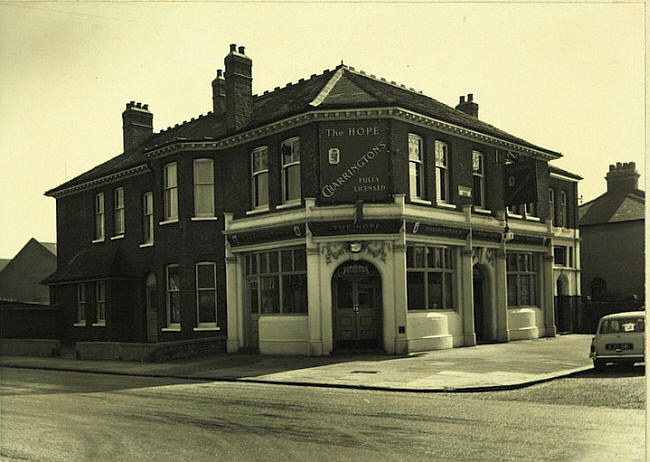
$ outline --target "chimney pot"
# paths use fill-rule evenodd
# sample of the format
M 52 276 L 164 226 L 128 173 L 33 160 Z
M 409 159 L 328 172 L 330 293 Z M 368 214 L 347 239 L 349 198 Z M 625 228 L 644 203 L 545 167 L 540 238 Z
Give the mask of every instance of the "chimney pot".
M 635 162 L 630 162 L 629 165 L 630 168 L 635 169 L 636 167 L 636 166 Z
M 465 96 L 460 96 L 459 99 L 459 104 L 461 104 L 465 102 Z
M 622 163 L 621 162 L 617 162 L 616 164 L 616 168 L 619 169 L 621 169 L 622 165 Z
M 238 51 L 241 54 L 245 54 L 245 47 L 243 46 L 239 46 Z
M 148 110 L 148 104 L 143 104 L 142 108 L 145 110 Z
M 609 171 L 613 171 L 615 169 L 615 165 L 614 164 L 610 164 L 609 167 Z
M 236 51 L 236 44 L 230 44 L 230 52 L 232 53 Z
M 473 94 L 471 93 L 467 95 L 467 98 L 468 102 L 474 101 L 473 100 Z
M 222 77 L 222 71 L 223 70 L 219 69 L 217 71 L 217 77 Z

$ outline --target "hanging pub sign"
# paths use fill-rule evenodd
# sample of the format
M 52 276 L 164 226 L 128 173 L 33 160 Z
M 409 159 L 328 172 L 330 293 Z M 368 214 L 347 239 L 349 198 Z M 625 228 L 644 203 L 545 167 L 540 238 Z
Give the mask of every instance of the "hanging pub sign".
M 371 119 L 351 122 L 322 123 L 319 130 L 320 146 L 320 201 L 330 203 L 353 203 L 357 201 L 380 201 L 388 199 L 391 193 L 389 174 L 389 158 L 387 128 L 387 122 Z
M 537 166 L 535 160 L 526 158 L 521 160 L 521 158 L 505 165 L 505 206 L 521 205 L 527 203 L 538 202 L 538 197 Z

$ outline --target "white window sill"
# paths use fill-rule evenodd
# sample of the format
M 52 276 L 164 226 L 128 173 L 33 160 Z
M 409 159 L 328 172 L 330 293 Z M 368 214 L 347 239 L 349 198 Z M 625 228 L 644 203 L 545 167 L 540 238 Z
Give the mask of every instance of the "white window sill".
M 201 326 L 195 327 L 194 326 L 193 331 L 219 331 L 221 330 L 219 326 L 213 326 L 215 325 L 211 326 Z
M 117 240 L 122 239 L 125 237 L 124 234 L 121 234 L 113 236 L 109 239 L 113 240 Z
M 172 219 L 164 220 L 159 222 L 159 225 L 165 225 L 169 224 L 178 223 L 178 218 L 174 218 Z
M 84 321 L 82 322 L 78 322 L 73 324 L 73 327 L 86 327 L 86 322 Z
M 94 327 L 105 327 L 105 321 L 100 321 L 102 322 L 92 323 L 93 328 Z
M 437 202 L 435 205 L 438 207 L 450 209 L 455 209 L 457 208 L 455 204 L 452 204 L 444 202 Z
M 139 247 L 140 248 L 152 247 L 155 244 L 152 242 L 148 242 L 146 243 L 140 244 Z
M 247 215 L 251 215 L 260 213 L 267 212 L 270 210 L 268 206 L 267 207 L 250 210 L 246 212 Z
M 296 201 L 293 201 L 287 202 L 283 204 L 276 206 L 276 209 L 282 209 L 294 207 L 302 205 L 301 204 L 300 200 Z
M 541 219 L 538 217 L 532 216 L 528 216 L 528 214 L 525 218 L 526 220 L 539 222 Z
M 513 218 L 522 219 L 523 217 L 523 215 L 513 213 L 509 212 L 507 214 L 508 217 Z
M 490 214 L 492 213 L 491 210 L 490 210 L 475 206 L 473 211 L 476 213 L 483 214 Z
M 181 332 L 181 330 L 180 326 L 176 327 L 165 327 L 161 328 L 161 331 L 174 332 Z
M 99 238 L 101 239 L 96 239 L 92 241 L 93 244 L 97 243 L 101 243 L 105 241 L 105 238 Z
M 432 202 L 430 201 L 418 198 L 411 198 L 410 201 L 411 203 L 425 205 L 432 205 Z
M 191 217 L 191 221 L 214 221 L 218 220 L 218 217 L 212 216 L 199 216 L 197 217 Z

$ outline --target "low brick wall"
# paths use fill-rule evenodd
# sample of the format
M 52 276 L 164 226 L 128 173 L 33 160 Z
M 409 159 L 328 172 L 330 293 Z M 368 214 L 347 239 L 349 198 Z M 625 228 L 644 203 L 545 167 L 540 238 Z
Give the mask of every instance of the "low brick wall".
M 0 339 L 0 355 L 5 356 L 28 356 L 51 357 L 60 355 L 61 343 L 59 340 L 43 339 Z
M 47 305 L 32 304 L 16 302 L 3 302 L 0 302 L 0 337 L 7 339 L 61 339 L 62 312 L 60 308 Z
M 201 356 L 214 353 L 225 352 L 225 338 L 210 338 L 154 343 L 100 342 L 76 342 L 76 355 L 78 359 L 99 360 L 118 360 L 159 362 L 176 359 Z

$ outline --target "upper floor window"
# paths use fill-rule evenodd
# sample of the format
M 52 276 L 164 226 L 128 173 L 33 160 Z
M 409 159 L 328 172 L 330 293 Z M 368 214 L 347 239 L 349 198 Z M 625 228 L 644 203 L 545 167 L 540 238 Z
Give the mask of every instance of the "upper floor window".
M 105 308 L 106 304 L 106 300 L 105 281 L 97 281 L 95 284 L 95 304 L 96 310 L 95 323 L 98 325 L 105 325 L 105 316 L 106 312 Z
M 574 261 L 573 247 L 569 246 L 554 246 L 553 248 L 554 264 L 558 266 L 573 267 L 574 265 L 573 259 Z
M 424 199 L 424 164 L 423 141 L 421 137 L 415 134 L 409 133 L 408 137 L 409 159 L 409 190 L 411 199 Z
M 506 260 L 507 282 L 507 302 L 508 306 L 514 306 L 535 305 L 537 300 L 537 293 L 536 289 L 537 279 L 537 267 L 533 253 L 509 253 Z
M 77 285 L 77 302 L 76 321 L 75 325 L 86 325 L 86 302 L 87 304 L 86 295 L 86 285 L 82 283 Z
M 436 178 L 436 196 L 438 202 L 449 202 L 449 149 L 448 144 L 441 141 L 435 140 L 435 156 Z
M 567 196 L 566 191 L 562 190 L 560 193 L 560 201 L 558 209 L 558 226 L 566 227 L 568 226 L 567 215 L 568 217 L 567 208 Z
M 169 220 L 178 219 L 178 194 L 177 171 L 177 164 L 175 162 L 164 165 L 164 219 Z
M 269 203 L 268 165 L 268 148 L 264 146 L 252 151 L 251 156 L 252 160 L 251 167 L 252 203 L 252 208 L 256 209 L 268 207 Z
M 213 159 L 195 159 L 193 163 L 194 191 L 194 215 L 197 217 L 214 216 L 214 180 Z
M 282 166 L 282 202 L 286 203 L 300 200 L 301 189 L 300 172 L 300 149 L 299 138 L 295 137 L 282 142 L 281 146 Z
M 105 220 L 104 213 L 104 193 L 99 193 L 95 195 L 94 207 L 95 209 L 95 217 L 94 240 L 103 240 L 105 235 L 104 234 L 104 224 Z
M 196 292 L 197 314 L 197 327 L 217 327 L 216 306 L 216 264 L 211 262 L 196 263 Z
M 180 297 L 180 281 L 179 266 L 176 264 L 171 264 L 166 267 L 166 307 L 167 327 L 174 328 L 179 328 L 181 320 Z
M 555 212 L 555 191 L 553 188 L 549 188 L 549 215 L 551 222 L 552 225 L 555 226 L 557 219 L 556 221 Z
M 124 234 L 125 230 L 124 209 L 125 211 L 124 198 L 124 187 L 119 187 L 114 190 L 114 235 L 120 235 Z
M 482 152 L 476 151 L 472 151 L 473 188 L 473 205 L 480 208 L 485 208 L 485 188 L 484 165 L 484 156 Z
M 153 197 L 152 192 L 146 192 L 143 196 L 143 239 L 144 243 L 153 243 L 154 229 L 153 206 Z

